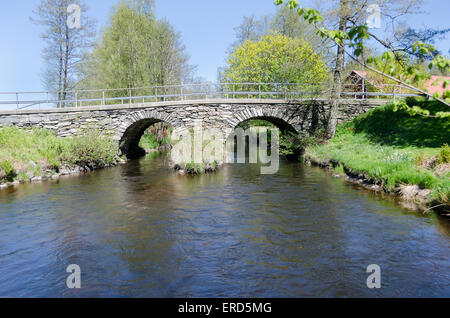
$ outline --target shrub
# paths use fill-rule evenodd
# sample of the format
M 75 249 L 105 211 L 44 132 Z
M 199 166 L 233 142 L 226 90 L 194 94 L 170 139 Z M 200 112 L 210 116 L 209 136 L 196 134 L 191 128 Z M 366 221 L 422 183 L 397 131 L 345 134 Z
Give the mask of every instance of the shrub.
M 201 174 L 205 173 L 205 165 L 203 164 L 197 164 L 192 162 L 185 164 L 185 171 L 189 174 Z
M 102 136 L 100 132 L 96 131 L 91 131 L 82 136 L 72 138 L 67 140 L 67 144 L 62 157 L 63 161 L 72 164 L 94 168 L 104 167 L 115 163 L 117 158 L 118 150 L 117 144 L 110 138 Z
M 17 174 L 9 160 L 4 160 L 0 162 L 0 181 L 13 181 Z
M 324 131 L 320 130 L 314 134 L 310 136 L 311 135 L 294 134 L 296 133 L 289 132 L 280 136 L 280 155 L 290 157 L 295 157 L 296 159 L 304 153 L 305 148 L 311 145 L 318 144 L 322 143 L 325 139 L 324 135 Z

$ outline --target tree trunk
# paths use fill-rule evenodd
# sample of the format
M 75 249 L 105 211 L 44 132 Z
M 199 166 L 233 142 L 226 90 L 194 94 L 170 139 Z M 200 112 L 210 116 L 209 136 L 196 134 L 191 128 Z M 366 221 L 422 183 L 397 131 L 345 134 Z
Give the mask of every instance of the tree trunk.
M 334 81 L 332 90 L 331 95 L 330 108 L 326 132 L 329 139 L 333 138 L 336 131 L 337 119 L 341 96 L 342 88 L 342 73 L 344 68 L 345 60 L 345 41 L 344 38 L 338 46 L 337 53 L 336 64 L 334 72 Z M 340 13 L 339 30 L 345 33 L 347 26 L 348 4 L 348 0 L 340 0 Z
M 63 81 L 63 85 L 62 100 L 64 101 L 66 100 L 67 96 L 68 82 L 68 68 L 70 51 L 70 42 L 69 29 L 67 24 L 65 24 L 65 39 L 64 58 L 64 62 Z M 65 101 L 62 105 L 65 107 Z
M 58 7 L 58 29 L 59 49 L 59 62 L 58 60 L 59 65 L 58 84 L 58 103 L 56 107 L 61 108 L 62 90 L 62 83 L 63 63 L 63 44 L 62 23 L 62 11 L 60 7 Z

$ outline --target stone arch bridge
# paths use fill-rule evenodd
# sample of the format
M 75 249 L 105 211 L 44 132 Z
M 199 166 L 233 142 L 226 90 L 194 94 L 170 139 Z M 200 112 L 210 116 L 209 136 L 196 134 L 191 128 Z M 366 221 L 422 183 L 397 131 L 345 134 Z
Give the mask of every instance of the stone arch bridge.
M 327 112 L 330 106 L 329 100 L 311 100 L 291 101 L 287 100 L 221 99 L 210 100 L 159 102 L 84 107 L 61 108 L 45 110 L 22 110 L 0 111 L 0 127 L 15 125 L 20 128 L 40 127 L 55 131 L 58 136 L 65 137 L 74 136 L 80 134 L 87 129 L 97 129 L 112 136 L 119 143 L 121 152 L 131 158 L 140 153 L 139 141 L 145 130 L 150 126 L 158 122 L 164 122 L 168 123 L 178 130 L 191 129 L 196 122 L 202 122 L 204 128 L 214 128 L 221 132 L 224 141 L 238 124 L 249 119 L 264 119 L 274 124 L 283 131 L 291 131 L 308 133 L 324 125 Z M 338 118 L 339 122 L 349 120 L 381 104 L 379 100 L 352 100 L 343 100 L 340 107 Z

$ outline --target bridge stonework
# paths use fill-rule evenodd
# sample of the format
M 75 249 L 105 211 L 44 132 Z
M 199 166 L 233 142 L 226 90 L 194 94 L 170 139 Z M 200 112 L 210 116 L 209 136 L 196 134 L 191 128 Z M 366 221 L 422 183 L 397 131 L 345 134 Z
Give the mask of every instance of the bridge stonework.
M 195 123 L 201 122 L 205 129 L 210 128 L 218 129 L 222 134 L 224 141 L 238 124 L 249 119 L 264 119 L 270 121 L 282 130 L 308 133 L 316 128 L 323 127 L 330 104 L 328 100 L 303 101 L 271 100 L 208 100 L 147 103 L 124 105 L 116 105 L 40 110 L 0 111 L 0 127 L 13 125 L 22 128 L 40 127 L 55 131 L 59 137 L 68 137 L 78 135 L 89 129 L 99 129 L 102 133 L 110 135 L 120 143 L 121 152 L 132 158 L 139 150 L 138 143 L 145 130 L 152 124 L 163 121 L 168 123 L 180 131 L 194 127 Z M 381 104 L 378 100 L 346 100 L 341 103 L 338 118 L 339 122 L 347 121 Z

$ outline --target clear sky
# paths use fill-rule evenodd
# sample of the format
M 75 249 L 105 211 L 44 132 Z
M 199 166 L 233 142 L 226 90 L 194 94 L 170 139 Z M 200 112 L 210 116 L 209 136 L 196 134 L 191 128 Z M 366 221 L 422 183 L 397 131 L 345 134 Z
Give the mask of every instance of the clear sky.
M 226 51 L 234 40 L 234 27 L 240 24 L 243 16 L 253 15 L 260 16 L 275 12 L 276 8 L 271 0 L 156 0 L 156 14 L 158 18 L 166 18 L 181 34 L 188 53 L 191 57 L 191 64 L 197 65 L 198 69 L 197 75 L 211 81 L 216 80 L 218 67 L 223 66 L 226 58 Z M 2 0 L 0 6 L 0 37 L 2 41 L 0 52 L 0 92 L 11 91 L 43 90 L 40 76 L 42 67 L 41 53 L 43 46 L 40 36 L 41 28 L 31 23 L 29 19 L 40 0 Z M 450 11 L 450 0 L 427 0 L 425 7 L 426 14 L 415 17 L 410 20 L 412 26 L 417 28 L 430 27 L 439 28 L 450 27 L 450 21 L 448 15 Z M 89 15 L 97 19 L 99 28 L 107 23 L 111 8 L 119 0 L 85 0 L 90 8 Z M 447 54 L 450 49 L 450 35 L 446 40 L 439 43 L 438 48 Z

